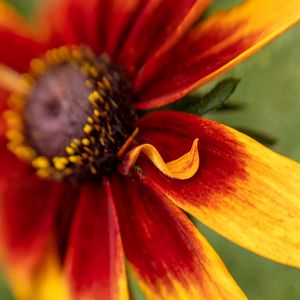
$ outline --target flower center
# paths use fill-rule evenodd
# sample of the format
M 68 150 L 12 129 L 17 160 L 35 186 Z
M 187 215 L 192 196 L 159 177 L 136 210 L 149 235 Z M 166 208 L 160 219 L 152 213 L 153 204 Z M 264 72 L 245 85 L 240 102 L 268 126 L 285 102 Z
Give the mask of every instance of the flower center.
M 31 64 L 31 73 L 24 76 L 31 85 L 31 89 L 25 95 L 15 94 L 8 100 L 12 110 L 7 111 L 10 131 L 8 131 L 9 149 L 21 158 L 31 162 L 32 166 L 37 169 L 37 174 L 43 177 L 76 182 L 104 175 L 108 175 L 113 171 L 117 161 L 117 153 L 134 130 L 135 114 L 131 105 L 131 92 L 128 84 L 121 71 L 114 66 L 106 55 L 96 56 L 87 48 L 71 48 L 64 47 L 46 52 L 45 58 L 33 60 Z

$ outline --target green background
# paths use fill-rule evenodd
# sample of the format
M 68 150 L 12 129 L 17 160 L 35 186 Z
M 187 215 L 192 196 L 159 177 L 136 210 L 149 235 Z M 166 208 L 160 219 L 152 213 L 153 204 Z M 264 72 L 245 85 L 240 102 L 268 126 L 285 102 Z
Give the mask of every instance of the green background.
M 240 111 L 211 113 L 207 116 L 235 127 L 243 127 L 267 134 L 276 139 L 277 143 L 273 146 L 275 150 L 300 162 L 300 37 L 300 27 L 291 30 L 254 56 L 222 77 L 235 76 L 243 79 L 232 97 L 232 102 L 246 104 Z M 255 255 L 233 244 L 206 228 L 202 224 L 196 223 L 215 248 L 227 266 L 238 283 L 250 299 L 261 300 L 300 300 L 300 270 L 295 269 L 275 263 Z M 31 15 L 33 0 L 9 0 L 14 6 L 28 16 Z M 216 0 L 209 13 L 221 7 L 229 7 L 240 2 L 236 0 Z M 3 279 L 0 283 L 0 300 L 13 299 Z M 136 299 L 144 299 L 135 287 Z M 206 86 L 201 90 L 206 90 L 215 82 Z

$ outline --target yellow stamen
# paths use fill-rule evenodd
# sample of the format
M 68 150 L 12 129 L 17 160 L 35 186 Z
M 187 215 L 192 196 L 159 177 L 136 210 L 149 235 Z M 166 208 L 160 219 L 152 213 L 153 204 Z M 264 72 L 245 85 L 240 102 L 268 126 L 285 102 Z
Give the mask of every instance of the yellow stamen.
M 72 155 L 76 154 L 75 153 L 75 151 L 72 147 L 68 146 L 69 147 L 65 147 L 67 148 L 65 149 L 67 153 L 67 154 Z
M 92 117 L 88 117 L 87 119 L 90 124 L 93 124 L 94 123 L 94 119 Z
M 110 90 L 111 88 L 111 84 L 107 77 L 103 77 L 103 79 L 102 80 L 107 89 Z
M 45 71 L 47 67 L 45 62 L 41 59 L 33 59 L 31 62 L 31 67 L 32 71 L 39 75 L 42 75 Z
M 80 163 L 82 161 L 81 157 L 77 155 L 78 156 L 71 156 L 68 158 L 70 162 L 75 163 Z
M 96 78 L 99 76 L 99 73 L 96 67 L 92 66 L 94 67 L 90 67 L 90 71 L 89 69 L 91 75 Z
M 89 146 L 90 144 L 90 140 L 86 138 L 82 139 L 82 144 L 86 146 Z
M 32 161 L 32 166 L 38 169 L 45 169 L 50 167 L 50 162 L 46 157 L 40 156 L 38 157 Z
M 98 117 L 101 116 L 101 112 L 100 111 L 95 109 L 94 111 L 94 115 Z
M 84 127 L 84 133 L 89 134 L 93 131 L 92 125 L 91 127 L 89 124 L 86 124 Z
M 57 170 L 64 170 L 66 166 L 68 163 L 68 159 L 64 157 L 54 157 L 53 160 L 54 165 Z
M 97 175 L 97 169 L 95 167 L 91 166 L 90 169 L 91 173 L 95 175 L 96 173 Z

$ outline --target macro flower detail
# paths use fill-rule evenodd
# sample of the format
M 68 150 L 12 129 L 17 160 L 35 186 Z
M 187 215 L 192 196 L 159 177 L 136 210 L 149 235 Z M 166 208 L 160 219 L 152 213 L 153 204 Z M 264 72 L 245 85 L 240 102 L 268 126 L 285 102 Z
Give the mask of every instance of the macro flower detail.
M 218 13 L 201 22 L 197 22 L 211 2 L 206 0 L 159 1 L 125 0 L 64 0 L 51 2 L 39 9 L 35 25 L 28 24 L 4 2 L 0 1 L 0 40 L 5 41 L 0 49 L 0 142 L 0 216 L 1 260 L 17 299 L 105 299 L 109 300 L 130 299 L 126 267 L 131 271 L 147 299 L 246 299 L 219 257 L 183 211 L 191 214 L 223 236 L 256 253 L 284 264 L 300 267 L 299 240 L 300 220 L 300 165 L 271 151 L 249 137 L 227 126 L 190 114 L 166 110 L 148 112 L 175 101 L 243 60 L 300 20 L 300 1 L 248 0 L 231 10 Z

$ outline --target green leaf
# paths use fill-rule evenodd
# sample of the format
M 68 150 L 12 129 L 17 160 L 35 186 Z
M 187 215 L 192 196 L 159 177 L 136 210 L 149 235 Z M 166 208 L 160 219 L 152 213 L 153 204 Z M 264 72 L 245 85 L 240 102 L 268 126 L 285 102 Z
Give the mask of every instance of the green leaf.
M 0 270 L 0 299 L 3 300 L 13 300 L 14 298 L 11 291 L 10 290 L 7 282 L 5 278 L 1 269 Z
M 227 78 L 216 85 L 211 91 L 204 95 L 194 95 L 192 94 L 187 96 L 181 100 L 166 106 L 160 109 L 166 110 L 166 109 L 170 110 L 174 110 L 199 115 L 203 115 L 210 111 L 216 110 L 224 106 L 226 102 L 235 90 L 237 86 L 241 79 L 235 78 Z
M 25 17 L 29 19 L 32 17 L 34 6 L 35 8 L 36 0 L 21 0 L 23 1 L 17 0 L 5 0 L 8 4 L 12 6 L 20 13 Z

